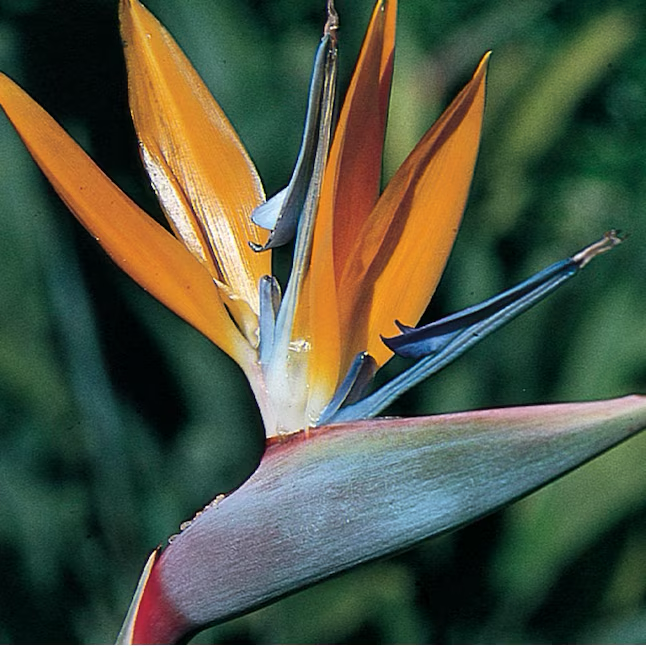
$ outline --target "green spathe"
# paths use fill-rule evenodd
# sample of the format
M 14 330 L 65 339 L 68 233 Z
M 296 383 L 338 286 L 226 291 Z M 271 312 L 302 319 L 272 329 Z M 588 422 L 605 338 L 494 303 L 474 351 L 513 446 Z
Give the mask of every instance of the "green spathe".
M 484 515 L 540 487 L 646 427 L 646 397 L 634 396 L 606 401 L 497 409 L 415 418 L 382 419 L 334 425 L 297 433 L 270 444 L 257 471 L 236 491 L 208 507 L 168 545 L 153 568 L 158 607 L 173 608 L 182 619 L 183 630 L 195 630 L 245 612 L 360 563 L 400 551 L 427 537 L 451 530 Z M 154 625 L 155 616 L 139 616 L 136 621 Z

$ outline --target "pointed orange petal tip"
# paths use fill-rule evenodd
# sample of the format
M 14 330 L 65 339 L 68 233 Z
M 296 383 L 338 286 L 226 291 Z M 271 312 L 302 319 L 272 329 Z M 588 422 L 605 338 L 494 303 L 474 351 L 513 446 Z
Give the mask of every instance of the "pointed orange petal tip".
M 478 78 L 481 75 L 486 75 L 487 70 L 488 68 L 488 64 L 492 54 L 492 50 L 487 50 L 483 56 L 474 74 L 474 78 Z

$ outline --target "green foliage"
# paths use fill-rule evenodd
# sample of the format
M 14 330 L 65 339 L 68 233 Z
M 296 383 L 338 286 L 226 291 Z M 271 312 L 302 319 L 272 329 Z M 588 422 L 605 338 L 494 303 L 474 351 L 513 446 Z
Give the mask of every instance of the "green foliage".
M 9 124 L 0 120 L 0 544 L 0 642 L 101 642 L 114 640 L 147 553 L 211 498 L 239 484 L 254 467 L 262 450 L 262 431 L 253 400 L 237 368 L 215 348 L 117 272 L 90 237 L 78 227 L 35 168 Z M 402 399 L 392 412 L 418 414 L 503 405 L 605 398 L 646 389 L 646 218 L 642 212 L 646 203 L 646 10 L 641 2 L 463 1 L 403 0 L 399 12 L 398 46 L 385 174 L 390 175 L 489 48 L 493 48 L 482 150 L 462 231 L 427 318 L 482 300 L 616 228 L 631 233 L 628 242 L 596 262 L 557 294 Z M 646 639 L 646 436 L 625 445 L 501 513 L 387 561 L 366 566 L 200 635 L 195 642 L 482 642 L 638 642 Z M 324 19 L 324 1 L 148 0 L 147 4 L 178 39 L 239 131 L 272 194 L 287 181 L 298 145 L 312 58 Z M 119 184 L 150 212 L 159 213 L 138 161 L 128 110 L 115 0 L 29 0 L 0 2 L 0 66 L 52 112 Z M 347 82 L 371 8 L 371 0 L 337 0 L 342 22 L 342 82 Z

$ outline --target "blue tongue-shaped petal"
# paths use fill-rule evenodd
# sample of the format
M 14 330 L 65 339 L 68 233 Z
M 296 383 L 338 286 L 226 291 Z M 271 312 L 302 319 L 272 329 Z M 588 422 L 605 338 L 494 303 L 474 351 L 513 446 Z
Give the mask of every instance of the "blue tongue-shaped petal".
M 317 422 L 317 426 L 323 425 L 333 418 L 338 409 L 343 405 L 349 405 L 359 400 L 363 396 L 370 385 L 377 369 L 377 365 L 374 359 L 366 352 L 358 354 L 353 361 L 345 377 L 335 393 L 332 399 L 322 412 Z
M 395 321 L 401 332 L 399 336 L 387 338 L 382 337 L 383 343 L 400 356 L 417 359 L 438 354 L 454 340 L 467 332 L 479 339 L 510 320 L 541 299 L 578 271 L 579 266 L 572 257 L 553 264 L 516 286 L 479 304 L 418 328 L 407 326 Z M 495 328 L 490 327 L 495 323 Z
M 254 209 L 251 216 L 253 222 L 257 225 L 267 230 L 274 230 L 284 211 L 285 200 L 287 198 L 290 186 L 286 186 L 268 200 Z M 264 247 L 255 243 L 251 246 L 256 250 L 264 250 L 270 243 L 268 240 Z M 292 236 L 296 226 L 296 220 L 292 227 Z M 273 246 L 277 246 L 277 243 L 272 238 Z M 298 157 L 302 154 L 303 149 L 301 146 L 301 152 Z
M 304 133 L 297 161 L 289 184 L 251 214 L 256 225 L 272 229 L 265 246 L 249 243 L 255 251 L 261 251 L 287 243 L 296 235 L 291 273 L 282 299 L 277 281 L 272 277 L 264 277 L 260 285 L 259 347 L 261 364 L 266 377 L 274 386 L 282 381 L 289 372 L 287 365 L 296 308 L 309 262 L 314 223 L 332 132 L 337 69 L 337 39 L 338 19 L 333 0 L 327 0 L 327 19 L 323 37 L 317 50 L 313 68 Z
M 272 276 L 263 276 L 260 281 L 259 292 L 260 313 L 259 314 L 259 355 L 261 364 L 265 364 L 271 354 L 274 339 L 276 316 L 280 306 L 281 300 L 281 292 L 279 282 Z
M 574 275 L 594 257 L 611 249 L 623 240 L 615 231 L 610 231 L 600 240 L 590 245 L 572 257 L 554 264 L 511 289 L 482 303 L 419 328 L 414 328 L 398 324 L 403 333 L 397 337 L 383 338 L 384 343 L 400 356 L 419 359 L 413 366 L 367 397 L 352 405 L 346 406 L 334 414 L 329 421 L 338 422 L 369 418 L 378 414 L 404 392 L 452 362 L 481 340 L 547 296 Z
M 261 251 L 287 244 L 295 235 L 299 219 L 303 210 L 314 168 L 317 149 L 319 145 L 319 126 L 322 103 L 324 99 L 324 90 L 330 49 L 333 36 L 328 33 L 322 38 L 316 53 L 309 93 L 306 118 L 301 146 L 289 184 L 266 202 L 257 207 L 251 216 L 254 223 L 263 228 L 272 230 L 265 245 L 259 245 L 250 241 L 250 246 L 256 251 Z
M 338 27 L 338 18 L 332 0 L 328 0 L 328 20 L 325 27 L 325 35 L 318 50 L 314 68 L 313 88 L 320 86 L 310 97 L 310 109 L 315 105 L 316 118 L 310 117 L 316 124 L 315 144 L 313 158 L 308 164 L 308 171 L 301 176 L 297 169 L 284 197 L 283 211 L 290 198 L 291 187 L 303 198 L 299 202 L 298 213 L 289 226 L 296 226 L 296 236 L 290 275 L 282 302 L 276 316 L 275 329 L 271 349 L 264 353 L 266 374 L 269 381 L 280 381 L 290 372 L 287 365 L 296 309 L 309 264 L 316 213 L 331 140 L 338 59 L 336 31 Z M 280 217 L 267 245 L 280 236 L 282 240 L 283 234 L 277 230 L 282 226 Z M 305 135 L 311 128 L 309 109 Z

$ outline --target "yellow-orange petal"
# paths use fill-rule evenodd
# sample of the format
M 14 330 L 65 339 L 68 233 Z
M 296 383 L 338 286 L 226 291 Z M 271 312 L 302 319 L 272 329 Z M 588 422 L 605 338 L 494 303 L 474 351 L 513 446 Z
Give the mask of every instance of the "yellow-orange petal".
M 350 85 L 346 94 L 331 148 L 319 206 L 320 227 L 325 229 L 327 218 L 333 219 L 333 259 L 336 277 L 340 277 L 349 255 L 354 247 L 356 238 L 379 197 L 381 185 L 382 157 L 394 59 L 397 0 L 380 0 L 375 6 Z
M 408 325 L 415 325 L 427 306 L 440 278 L 455 238 L 466 202 L 478 151 L 485 99 L 485 77 L 489 54 L 486 54 L 470 81 L 422 139 L 391 180 L 355 241 L 356 246 L 340 280 L 338 288 L 341 328 L 354 335 L 346 347 L 349 355 L 365 349 L 382 365 L 393 353 L 380 341 L 380 335 L 389 336 L 399 333 L 394 322 L 396 318 Z
M 206 264 L 214 277 L 230 287 L 231 292 L 248 303 L 253 311 L 258 313 L 258 286 L 260 278 L 270 272 L 270 253 L 258 254 L 249 249 L 248 241 L 263 243 L 267 234 L 251 222 L 251 211 L 265 200 L 263 188 L 255 168 L 233 128 L 197 73 L 170 34 L 138 0 L 122 0 L 120 14 L 128 72 L 130 105 L 144 161 L 166 214 L 177 234 L 196 257 Z
M 0 104 L 35 160 L 67 206 L 110 255 L 112 259 L 145 289 L 209 338 L 243 366 L 247 366 L 255 354 L 231 319 L 209 272 L 186 249 L 179 241 L 132 202 L 98 167 L 80 147 L 46 112 L 9 78 L 0 73 Z
M 374 9 L 337 125 L 322 186 L 313 241 L 311 265 L 307 283 L 303 292 L 303 316 L 309 312 L 308 328 L 313 352 L 310 364 L 316 372 L 316 381 L 321 385 L 323 373 L 327 378 L 326 393 L 318 393 L 323 400 L 334 388 L 349 365 L 340 365 L 341 343 L 336 292 L 336 286 L 365 221 L 379 198 L 384 138 L 393 69 L 397 0 L 379 0 Z

